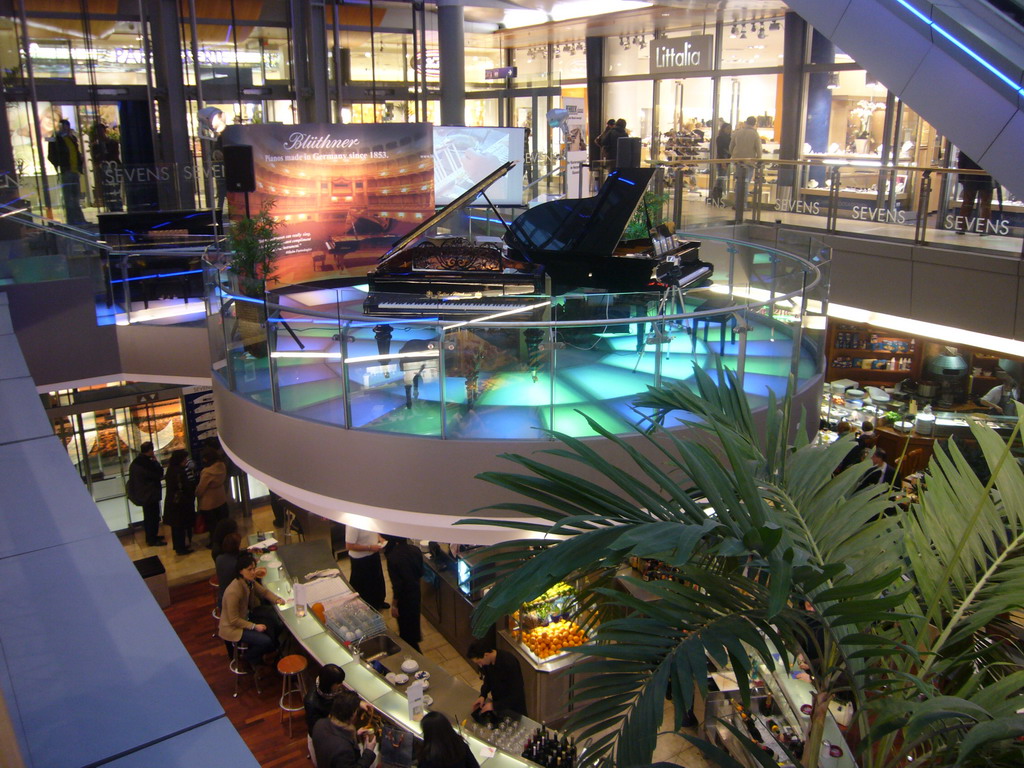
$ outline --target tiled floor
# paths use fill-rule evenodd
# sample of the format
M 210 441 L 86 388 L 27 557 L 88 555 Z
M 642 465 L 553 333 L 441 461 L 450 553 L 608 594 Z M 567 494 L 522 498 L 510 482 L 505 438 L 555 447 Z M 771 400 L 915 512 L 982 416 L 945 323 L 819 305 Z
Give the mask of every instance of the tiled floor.
M 205 533 L 196 537 L 194 545 L 196 549 L 191 555 L 177 556 L 170 546 L 155 548 L 146 546 L 141 531 L 133 536 L 124 536 L 121 541 L 126 551 L 133 560 L 157 554 L 167 570 L 169 584 L 173 586 L 192 583 L 209 578 L 213 573 L 213 561 L 205 545 L 208 537 Z M 425 620 L 422 624 L 423 636 L 421 651 L 430 659 L 474 688 L 479 687 L 480 679 L 477 670 Z M 682 737 L 673 731 L 673 711 L 671 702 L 666 702 L 665 713 L 654 757 L 655 762 L 661 760 L 691 768 L 705 768 L 706 763 L 700 753 Z M 259 530 L 269 531 L 273 528 L 271 509 L 267 506 L 256 509 L 250 519 L 236 516 L 243 533 Z M 385 610 L 385 620 L 390 630 L 397 635 L 397 622 Z M 347 577 L 349 571 L 349 560 L 343 556 L 338 565 Z M 391 601 L 390 582 L 386 577 L 387 599 Z M 686 729 L 686 733 L 697 735 L 697 729 Z M 165 529 L 163 534 L 170 540 L 170 531 Z

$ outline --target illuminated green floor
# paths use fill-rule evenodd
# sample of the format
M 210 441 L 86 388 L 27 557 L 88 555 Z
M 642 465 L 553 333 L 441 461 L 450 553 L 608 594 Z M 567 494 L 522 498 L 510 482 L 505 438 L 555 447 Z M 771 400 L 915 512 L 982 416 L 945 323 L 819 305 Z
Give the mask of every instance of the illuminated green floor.
M 477 380 L 475 398 L 468 390 L 465 376 L 448 376 L 443 383 L 436 379 L 421 382 L 407 402 L 404 376 L 397 365 L 349 364 L 347 382 L 343 372 L 340 346 L 328 328 L 300 328 L 297 332 L 310 353 L 338 353 L 332 359 L 276 358 L 279 410 L 295 416 L 354 428 L 435 437 L 485 439 L 540 437 L 546 428 L 578 436 L 592 435 L 584 414 L 613 432 L 624 433 L 644 420 L 630 403 L 655 382 L 657 368 L 665 381 L 693 382 L 694 364 L 712 368 L 719 345 L 718 327 L 712 325 L 706 345 L 702 338 L 694 342 L 684 328 L 669 328 L 670 341 L 658 351 L 650 344 L 639 355 L 634 325 L 629 332 L 592 334 L 583 346 L 576 337 L 540 364 L 535 382 L 524 360 L 516 358 L 493 370 L 482 370 Z M 791 367 L 792 343 L 786 327 L 756 322 L 747 334 L 744 387 L 755 406 L 771 392 L 784 393 Z M 237 356 L 232 359 L 238 389 L 268 407 L 273 407 L 268 360 Z M 373 356 L 378 352 L 370 327 L 355 330 L 344 352 L 350 357 Z M 392 353 L 411 338 L 430 338 L 430 330 L 395 324 Z M 798 379 L 807 381 L 818 369 L 808 348 L 800 349 Z M 737 366 L 738 344 L 727 333 L 723 363 L 732 369 Z M 278 335 L 278 350 L 298 350 L 290 337 Z M 451 371 L 458 362 L 446 351 L 446 368 Z

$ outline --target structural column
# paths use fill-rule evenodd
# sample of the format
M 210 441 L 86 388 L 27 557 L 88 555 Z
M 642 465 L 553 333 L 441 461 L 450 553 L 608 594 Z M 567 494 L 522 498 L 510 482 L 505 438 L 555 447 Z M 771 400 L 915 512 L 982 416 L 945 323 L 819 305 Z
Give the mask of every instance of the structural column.
M 593 145 L 593 140 L 603 131 L 606 121 L 603 104 L 604 37 L 586 37 L 585 44 L 588 130 L 590 134 L 587 144 L 591 162 L 600 161 L 600 151 Z
M 464 8 L 459 0 L 438 0 L 438 25 L 440 88 L 440 111 L 441 123 L 445 125 L 465 125 L 465 55 L 464 32 Z
M 325 10 L 323 0 L 294 0 L 291 4 L 292 37 L 293 45 L 293 75 L 297 96 L 298 118 L 300 122 L 329 122 L 329 95 L 327 75 Z
M 787 13 L 785 17 L 784 34 L 784 48 L 782 90 L 782 113 L 779 117 L 782 127 L 780 139 L 780 160 L 797 160 L 799 156 L 799 147 L 801 138 L 800 119 L 803 109 L 802 103 L 804 64 L 806 53 L 807 23 L 795 13 Z M 778 176 L 778 186 L 780 194 L 784 188 L 792 188 L 797 181 L 799 174 L 794 173 L 794 166 L 782 166 Z
M 166 209 L 189 208 L 195 205 L 195 192 L 192 174 L 183 171 L 193 163 L 187 124 L 186 98 L 181 51 L 183 46 L 180 33 L 178 0 L 160 0 L 148 5 L 148 20 L 150 24 L 157 107 L 159 114 L 158 161 L 174 164 L 178 181 L 175 200 L 167 199 L 175 191 L 165 185 L 160 186 L 160 206 Z

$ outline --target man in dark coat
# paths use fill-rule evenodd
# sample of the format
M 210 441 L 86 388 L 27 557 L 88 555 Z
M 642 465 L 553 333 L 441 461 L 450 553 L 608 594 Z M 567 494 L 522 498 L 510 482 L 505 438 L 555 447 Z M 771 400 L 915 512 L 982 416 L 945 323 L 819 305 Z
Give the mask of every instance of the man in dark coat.
M 421 581 L 424 570 L 422 552 L 404 537 L 385 535 L 387 543 L 384 549 L 393 594 L 391 613 L 398 620 L 399 636 L 417 651 L 422 638 L 421 627 Z
M 615 123 L 615 125 L 604 132 L 602 142 L 602 159 L 608 160 L 607 164 L 609 168 L 614 168 L 617 157 L 618 139 L 628 137 L 625 120 L 620 118 Z
M 887 454 L 880 448 L 875 448 L 874 452 L 871 457 L 873 466 L 865 475 L 863 479 L 856 489 L 860 490 L 875 485 L 891 486 L 895 476 L 895 469 L 887 463 Z
M 143 523 L 147 546 L 166 546 L 166 541 L 159 534 L 160 512 L 160 503 L 162 495 L 161 483 L 164 473 L 162 466 L 156 458 L 153 443 L 146 441 L 140 445 L 140 452 L 131 463 L 129 469 L 129 477 L 126 490 L 130 502 L 143 508 Z

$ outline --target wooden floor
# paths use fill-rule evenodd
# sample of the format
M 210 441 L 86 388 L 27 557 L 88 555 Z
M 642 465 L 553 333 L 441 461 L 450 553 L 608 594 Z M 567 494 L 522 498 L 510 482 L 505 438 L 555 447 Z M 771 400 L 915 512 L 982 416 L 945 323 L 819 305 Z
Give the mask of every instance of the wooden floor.
M 301 711 L 293 714 L 293 734 L 289 739 L 287 722 L 281 723 L 278 703 L 281 692 L 281 679 L 275 671 L 264 670 L 260 675 L 262 694 L 257 694 L 248 677 L 241 679 L 239 698 L 233 698 L 234 676 L 228 669 L 228 659 L 224 643 L 221 639 L 213 637 L 216 622 L 211 615 L 213 597 L 210 585 L 204 580 L 171 589 L 171 606 L 164 611 L 168 619 L 223 707 L 229 718 L 263 768 L 311 768 L 312 764 L 307 758 L 305 721 Z M 309 680 L 313 680 L 311 671 L 307 671 Z

